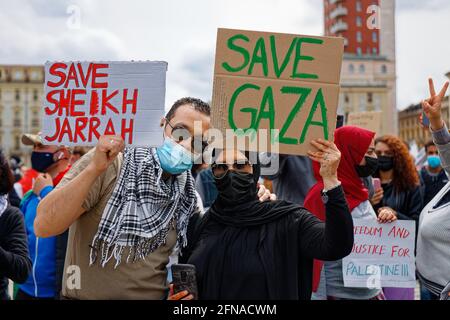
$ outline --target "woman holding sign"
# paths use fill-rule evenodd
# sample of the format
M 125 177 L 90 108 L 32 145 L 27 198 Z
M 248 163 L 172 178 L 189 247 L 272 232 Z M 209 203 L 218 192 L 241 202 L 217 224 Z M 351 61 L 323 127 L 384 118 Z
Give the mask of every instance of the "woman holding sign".
M 361 178 L 367 177 L 373 174 L 377 168 L 378 162 L 375 152 L 374 138 L 375 133 L 358 127 L 346 126 L 335 130 L 335 144 L 342 154 L 342 159 L 337 171 L 337 175 L 342 185 L 352 218 L 377 219 L 376 215 L 368 199 L 368 191 L 364 186 Z M 349 299 L 354 300 L 385 300 L 382 289 L 358 288 L 344 287 L 342 267 L 342 259 L 323 263 L 315 260 L 313 291 L 317 292 L 319 287 L 326 288 L 326 292 L 320 292 L 331 300 Z M 328 220 L 328 216 L 325 217 L 325 208 L 320 200 L 324 182 L 318 174 L 319 170 L 318 163 L 313 163 L 314 168 L 318 183 L 313 186 L 305 200 L 305 207 L 316 215 L 322 220 Z M 382 223 L 395 221 L 397 216 L 388 210 L 383 210 L 378 214 L 378 221 Z
M 415 167 L 414 161 L 405 144 L 398 137 L 387 135 L 376 139 L 375 149 L 379 162 L 378 169 L 375 176 L 380 178 L 381 182 L 381 188 L 376 191 L 374 196 L 371 200 L 372 206 L 377 213 L 386 210 L 393 212 L 400 220 L 414 220 L 417 224 L 423 205 L 418 173 Z M 414 288 L 383 288 L 387 300 L 414 300 Z
M 320 163 L 320 174 L 324 182 L 323 191 L 327 220 L 326 224 L 302 207 L 285 201 L 261 202 L 257 200 L 257 183 L 259 176 L 259 165 L 250 163 L 243 153 L 233 150 L 219 151 L 212 167 L 214 178 L 219 194 L 217 199 L 205 215 L 190 242 L 188 250 L 183 255 L 183 260 L 196 266 L 199 295 L 200 299 L 272 299 L 309 300 L 311 295 L 312 271 L 313 259 L 336 260 L 348 255 L 353 245 L 353 225 L 344 194 L 336 173 L 340 159 L 340 152 L 332 142 L 319 140 L 312 143 L 319 151 L 309 153 L 310 158 Z

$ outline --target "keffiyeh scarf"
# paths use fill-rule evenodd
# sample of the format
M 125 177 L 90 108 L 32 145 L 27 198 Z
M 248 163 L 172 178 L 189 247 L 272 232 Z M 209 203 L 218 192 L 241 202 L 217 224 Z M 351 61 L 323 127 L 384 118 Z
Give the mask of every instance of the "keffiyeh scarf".
M 100 254 L 100 263 L 103 268 L 113 257 L 116 261 L 115 268 L 121 263 L 125 247 L 129 249 L 126 262 L 142 259 L 165 243 L 167 234 L 172 226 L 176 227 L 177 237 L 177 245 L 181 248 L 187 245 L 186 235 L 188 222 L 195 209 L 197 200 L 194 185 L 194 179 L 190 173 L 185 172 L 177 176 L 172 176 L 166 183 L 162 178 L 163 171 L 154 148 L 132 147 L 127 147 L 124 152 L 124 158 L 120 174 L 116 185 L 103 213 L 99 227 L 92 243 L 90 255 L 90 264 L 92 265 Z

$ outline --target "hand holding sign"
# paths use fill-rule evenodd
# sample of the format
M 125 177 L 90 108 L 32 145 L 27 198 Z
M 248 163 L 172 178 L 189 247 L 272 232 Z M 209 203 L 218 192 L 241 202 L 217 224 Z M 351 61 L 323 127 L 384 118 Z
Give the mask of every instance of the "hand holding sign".
M 90 164 L 90 168 L 98 175 L 99 175 L 105 171 L 111 163 L 115 160 L 119 153 L 123 151 L 124 147 L 124 141 L 122 137 L 117 135 L 105 135 L 101 136 L 97 144 L 94 155 Z
M 437 130 L 441 129 L 443 125 L 442 121 L 441 110 L 442 106 L 442 102 L 445 96 L 445 94 L 449 86 L 448 80 L 444 85 L 439 94 L 436 94 L 433 81 L 430 77 L 429 81 L 429 85 L 430 97 L 422 102 L 422 107 L 425 114 L 429 119 L 431 126 L 432 130 Z
M 334 143 L 320 139 L 311 141 L 311 145 L 320 151 L 315 152 L 311 151 L 308 151 L 308 155 L 311 160 L 319 162 L 321 166 L 320 169 L 320 174 L 323 178 L 324 184 L 325 189 L 330 189 L 338 184 L 337 171 L 340 162 L 341 156 L 340 152 Z
M 379 209 L 378 210 L 378 222 L 383 223 L 389 222 L 389 223 L 393 222 L 397 220 L 397 216 L 396 211 L 389 207 L 383 207 Z

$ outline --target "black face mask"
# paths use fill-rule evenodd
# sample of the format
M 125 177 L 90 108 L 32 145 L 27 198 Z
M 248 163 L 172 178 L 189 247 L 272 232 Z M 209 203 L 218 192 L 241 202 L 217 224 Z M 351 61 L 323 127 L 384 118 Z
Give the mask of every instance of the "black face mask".
M 257 199 L 257 190 L 256 183 L 254 179 L 253 174 L 244 173 L 240 173 L 232 171 L 228 171 L 224 177 L 220 178 L 214 178 L 216 186 L 218 190 L 219 194 L 219 198 L 230 203 L 234 204 L 246 202 L 251 201 Z
M 366 177 L 370 176 L 375 173 L 378 167 L 378 159 L 373 157 L 365 156 L 366 164 L 364 165 L 357 165 L 356 168 L 357 174 L 358 172 L 359 177 Z
M 381 171 L 389 171 L 394 168 L 394 161 L 393 157 L 385 156 L 381 156 L 379 157 L 378 158 L 378 169 Z
M 37 171 L 43 173 L 52 165 L 55 163 L 54 158 L 54 153 L 44 152 L 39 152 L 33 151 L 31 156 L 31 160 L 32 168 Z

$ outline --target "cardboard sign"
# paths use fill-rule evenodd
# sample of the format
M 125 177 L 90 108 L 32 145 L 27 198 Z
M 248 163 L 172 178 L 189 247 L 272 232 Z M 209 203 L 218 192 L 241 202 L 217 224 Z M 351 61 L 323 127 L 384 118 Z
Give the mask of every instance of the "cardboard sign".
M 360 127 L 377 133 L 381 133 L 381 123 L 382 115 L 381 111 L 372 111 L 368 112 L 364 112 L 350 113 L 348 116 L 347 125 L 351 125 Z
M 225 135 L 227 129 L 237 135 L 249 135 L 253 132 L 266 134 L 270 132 L 270 139 L 264 139 L 268 142 L 255 148 L 247 145 L 244 150 L 257 151 L 271 151 L 278 142 L 280 153 L 303 155 L 312 148 L 309 143 L 312 139 L 323 138 L 332 141 L 336 122 L 336 110 L 338 103 L 340 74 L 344 44 L 343 38 L 321 37 L 224 29 L 218 29 L 212 104 L 212 124 Z
M 351 254 L 343 259 L 343 269 L 344 285 L 347 287 L 362 287 L 371 288 L 390 287 L 413 288 L 416 286 L 415 274 L 415 257 L 414 253 L 415 239 L 415 221 L 398 220 L 392 223 L 380 224 L 376 220 L 362 219 L 354 219 L 354 246 Z
M 164 116 L 165 86 L 167 66 L 167 62 L 46 62 L 45 67 L 45 91 L 42 136 L 44 143 L 50 145 L 69 145 L 90 146 L 95 145 L 101 135 L 114 134 L 122 136 L 126 144 L 146 146 L 157 146 L 162 144 L 162 134 L 159 126 L 160 120 Z

